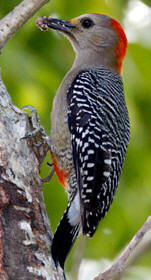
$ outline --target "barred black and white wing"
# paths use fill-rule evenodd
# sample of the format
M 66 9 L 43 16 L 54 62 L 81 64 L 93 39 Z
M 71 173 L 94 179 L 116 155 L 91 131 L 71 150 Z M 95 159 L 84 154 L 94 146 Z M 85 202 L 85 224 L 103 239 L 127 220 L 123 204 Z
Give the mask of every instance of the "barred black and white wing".
M 104 216 L 108 210 L 112 201 L 118 182 L 121 172 L 126 151 L 129 139 L 129 120 L 123 92 L 123 86 L 120 76 L 108 70 L 102 69 L 98 69 L 94 70 L 89 70 L 79 73 L 70 87 L 67 95 L 68 109 L 68 123 L 71 136 L 74 163 L 77 181 L 80 197 L 80 206 L 82 229 L 83 233 L 92 236 L 97 228 L 98 223 Z

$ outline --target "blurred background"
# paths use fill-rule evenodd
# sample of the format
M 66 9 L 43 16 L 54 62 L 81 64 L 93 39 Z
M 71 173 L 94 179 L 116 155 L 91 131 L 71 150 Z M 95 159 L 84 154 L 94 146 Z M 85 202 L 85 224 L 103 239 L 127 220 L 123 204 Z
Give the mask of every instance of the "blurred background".
M 55 16 L 60 18 L 67 19 L 86 13 L 93 12 L 106 14 L 118 20 L 125 29 L 129 43 L 127 55 L 124 63 L 123 76 L 126 97 L 131 123 L 131 135 L 130 142 L 120 183 L 113 203 L 108 214 L 100 224 L 98 229 L 93 239 L 83 238 L 78 239 L 67 261 L 66 268 L 70 279 L 78 279 L 83 280 L 90 279 L 110 263 L 130 240 L 135 233 L 142 225 L 151 211 L 151 0 L 146 0 L 142 1 L 138 0 L 52 0 L 49 4 L 45 6 L 30 20 L 26 24 L 4 48 L 0 57 L 0 65 L 2 72 L 2 77 L 14 103 L 20 108 L 25 105 L 33 105 L 38 111 L 41 122 L 48 134 L 50 130 L 50 113 L 52 106 L 52 100 L 61 81 L 65 74 L 72 65 L 74 58 L 74 54 L 69 42 L 63 36 L 52 31 L 42 32 L 36 27 L 35 22 L 36 17 L 41 16 Z M 47 209 L 53 232 L 54 232 L 67 204 L 67 199 L 63 188 L 61 188 L 55 175 L 49 184 L 44 185 L 44 195 Z M 151 279 L 151 247 L 146 252 L 122 278 L 123 280 L 134 279 L 147 280 Z M 7 14 L 16 5 L 21 2 L 18 0 L 0 0 L 0 18 Z M 47 176 L 49 169 L 46 162 L 50 160 L 49 154 L 41 169 L 41 177 Z

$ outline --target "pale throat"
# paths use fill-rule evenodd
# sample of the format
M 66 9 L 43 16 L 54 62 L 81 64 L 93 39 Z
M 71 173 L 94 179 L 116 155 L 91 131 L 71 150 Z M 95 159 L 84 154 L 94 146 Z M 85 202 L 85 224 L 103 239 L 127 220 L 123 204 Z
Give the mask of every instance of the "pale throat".
M 103 49 L 101 50 L 100 48 L 100 52 L 95 52 L 90 50 L 86 51 L 81 51 L 77 53 L 75 58 L 74 63 L 72 68 L 76 68 L 77 66 L 82 70 L 86 69 L 90 69 L 104 67 L 113 71 L 119 72 L 117 66 L 117 62 L 116 57 L 113 51 L 113 50 L 108 51 Z

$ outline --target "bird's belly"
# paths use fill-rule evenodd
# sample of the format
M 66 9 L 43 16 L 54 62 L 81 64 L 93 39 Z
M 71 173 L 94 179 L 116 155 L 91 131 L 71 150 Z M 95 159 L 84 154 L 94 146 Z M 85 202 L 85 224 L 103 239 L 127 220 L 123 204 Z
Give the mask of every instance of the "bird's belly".
M 66 187 L 66 180 L 68 177 L 70 173 L 73 168 L 73 159 L 71 142 L 67 119 L 67 112 L 60 107 L 56 106 L 55 105 L 52 111 L 52 117 L 53 121 L 51 125 L 51 135 L 52 147 L 52 151 L 51 153 L 55 170 L 59 180 L 61 184 L 65 187 Z M 58 112 L 57 114 L 55 113 Z

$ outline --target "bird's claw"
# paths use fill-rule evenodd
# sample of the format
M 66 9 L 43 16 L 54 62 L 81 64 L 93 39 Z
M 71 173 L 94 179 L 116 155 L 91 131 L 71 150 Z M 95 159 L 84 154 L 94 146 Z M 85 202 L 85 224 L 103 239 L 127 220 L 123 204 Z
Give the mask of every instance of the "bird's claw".
M 42 145 L 43 141 L 44 140 L 47 144 L 50 149 L 52 145 L 51 140 L 47 134 L 46 133 L 44 129 L 40 124 L 40 119 L 37 113 L 37 111 L 33 106 L 29 105 L 22 107 L 23 110 L 27 109 L 31 112 L 31 116 L 30 119 L 33 129 L 32 131 L 28 131 L 21 139 L 21 140 L 26 139 L 30 137 L 37 137 L 39 141 L 36 143 L 33 144 L 38 147 Z

